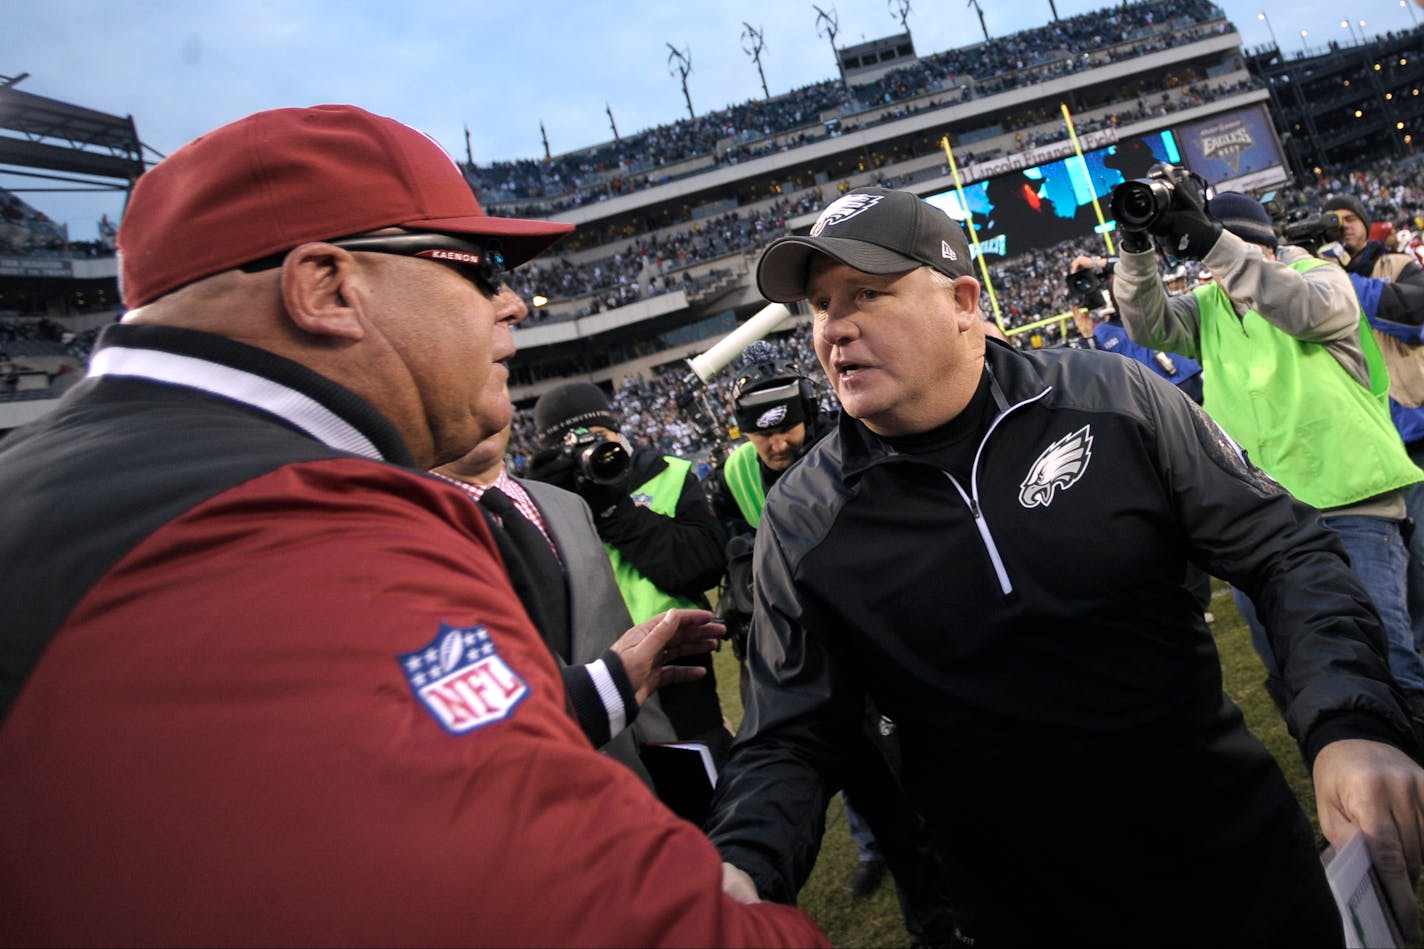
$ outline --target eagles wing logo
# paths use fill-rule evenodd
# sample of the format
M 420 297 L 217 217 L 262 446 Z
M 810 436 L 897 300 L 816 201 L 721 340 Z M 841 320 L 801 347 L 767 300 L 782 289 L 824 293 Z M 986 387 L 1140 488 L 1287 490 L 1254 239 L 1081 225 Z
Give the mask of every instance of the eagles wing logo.
M 845 221 L 865 211 L 879 203 L 883 197 L 879 195 L 851 193 L 843 196 L 832 203 L 819 217 L 809 233 L 811 237 L 819 236 L 825 228 Z
M 785 419 L 788 413 L 788 407 L 784 405 L 778 405 L 767 410 L 755 420 L 755 428 L 759 430 L 776 427 Z
M 1092 437 L 1088 425 L 1054 442 L 1035 461 L 1020 488 L 1019 501 L 1026 508 L 1050 505 L 1058 488 L 1067 489 L 1083 475 L 1091 458 Z

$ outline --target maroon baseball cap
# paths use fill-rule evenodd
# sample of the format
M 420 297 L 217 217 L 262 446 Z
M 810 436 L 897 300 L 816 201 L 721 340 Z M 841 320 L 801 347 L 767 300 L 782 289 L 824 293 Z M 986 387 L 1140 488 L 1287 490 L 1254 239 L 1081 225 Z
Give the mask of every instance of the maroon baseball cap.
M 527 261 L 573 230 L 571 223 L 486 216 L 457 165 L 431 137 L 396 121 L 346 104 L 261 111 L 196 138 L 146 172 L 135 185 L 118 233 L 120 284 L 125 304 L 134 309 L 189 283 L 308 242 L 335 239 L 393 226 L 416 230 L 499 238 L 509 268 Z

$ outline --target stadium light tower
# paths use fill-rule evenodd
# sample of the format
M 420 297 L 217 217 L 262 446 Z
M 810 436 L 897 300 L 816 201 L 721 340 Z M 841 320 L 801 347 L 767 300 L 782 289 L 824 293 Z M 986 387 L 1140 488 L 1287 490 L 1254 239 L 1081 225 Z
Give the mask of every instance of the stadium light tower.
M 839 69 L 839 60 L 835 40 L 838 30 L 838 20 L 834 6 L 829 13 L 813 3 L 813 9 L 817 13 L 816 23 L 818 36 L 827 36 L 830 44 Z
M 1418 27 L 1418 18 L 1411 3 L 1406 0 L 1399 0 L 1399 5 L 1407 10 L 1409 13 L 1414 26 Z
M 756 66 L 763 90 L 765 99 L 769 100 L 770 96 L 761 61 L 761 54 L 764 48 L 764 38 L 763 31 L 752 27 L 749 23 L 744 21 L 744 30 L 741 37 L 744 51 L 752 58 Z
M 901 22 L 903 31 L 909 32 L 908 23 L 908 16 L 911 10 L 911 5 L 910 0 L 888 0 L 890 9 L 893 15 Z
M 1265 23 L 1266 27 L 1271 38 L 1272 45 L 1279 51 L 1280 47 L 1271 24 L 1267 15 L 1264 11 L 1258 12 L 1258 19 Z
M 674 68 L 680 76 L 682 89 L 688 110 L 690 119 L 695 119 L 695 115 L 688 90 L 687 77 L 691 70 L 690 47 L 680 51 L 670 43 L 666 43 L 671 53 L 668 60 L 671 76 Z M 677 64 L 675 68 L 672 64 L 675 60 Z
M 835 42 L 838 29 L 838 19 L 833 5 L 829 14 L 814 3 L 813 8 L 817 14 L 816 25 L 818 34 L 828 37 L 833 53 L 833 57 L 842 79 L 842 85 L 848 103 L 850 96 L 848 85 Z
M 1306 42 L 1308 34 L 1308 29 L 1303 28 L 1299 31 L 1302 42 L 1302 57 L 1308 57 L 1308 47 Z
M 1060 19 L 1059 15 L 1056 9 L 1056 5 L 1054 0 L 1049 0 L 1050 8 L 1053 16 L 1053 20 L 1056 22 Z
M 979 19 L 986 43 L 991 39 L 985 21 L 984 14 L 978 0 L 968 0 L 968 6 L 973 8 L 976 12 Z

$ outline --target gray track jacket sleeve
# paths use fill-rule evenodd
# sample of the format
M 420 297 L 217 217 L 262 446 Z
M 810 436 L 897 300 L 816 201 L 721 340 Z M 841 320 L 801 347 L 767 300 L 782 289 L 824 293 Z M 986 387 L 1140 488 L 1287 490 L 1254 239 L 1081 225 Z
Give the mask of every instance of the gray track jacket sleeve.
M 1241 311 L 1251 310 L 1293 338 L 1323 344 L 1360 384 L 1369 385 L 1369 376 L 1358 334 L 1360 306 L 1348 277 L 1339 266 L 1321 266 L 1298 272 L 1289 265 L 1310 256 L 1301 248 L 1282 244 L 1274 261 L 1262 255 L 1259 248 L 1225 231 L 1202 261 Z M 1154 252 L 1122 253 L 1114 273 L 1114 293 L 1130 338 L 1142 345 L 1200 358 L 1200 314 L 1195 296 L 1189 293 L 1168 297 L 1160 278 Z

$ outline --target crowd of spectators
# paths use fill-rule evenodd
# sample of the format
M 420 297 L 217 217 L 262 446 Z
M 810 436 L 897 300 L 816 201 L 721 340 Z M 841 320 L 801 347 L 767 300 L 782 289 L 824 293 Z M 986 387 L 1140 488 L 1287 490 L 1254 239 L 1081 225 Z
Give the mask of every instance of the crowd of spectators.
M 563 257 L 515 273 L 515 287 L 528 298 L 532 287 L 556 300 L 587 298 L 582 308 L 566 315 L 586 314 L 679 289 L 693 289 L 695 284 L 686 268 L 697 262 L 740 251 L 752 252 L 783 232 L 789 219 L 821 207 L 829 196 L 818 188 L 781 201 L 757 213 L 733 211 L 678 232 L 631 241 L 621 251 L 592 263 L 576 264 Z M 1056 346 L 1077 334 L 1066 317 L 1071 301 L 1064 278 L 1074 255 L 1104 253 L 1101 242 L 1084 237 L 1016 258 L 990 260 L 991 276 L 1000 321 L 1010 332 L 1047 319 L 1056 321 L 1013 336 L 1017 345 Z M 1349 173 L 1327 173 L 1309 187 L 1284 187 L 1276 195 L 1290 211 L 1317 208 L 1327 195 L 1347 191 L 1359 195 L 1376 218 L 1416 234 L 1424 230 L 1424 163 L 1414 158 L 1403 160 L 1386 159 Z M 684 417 L 671 409 L 667 389 L 676 387 L 686 374 L 683 366 L 674 365 L 663 375 L 640 380 L 620 407 L 634 428 L 635 440 L 698 457 L 712 449 Z M 0 321 L 0 349 L 9 340 L 44 340 L 62 347 L 63 353 L 84 361 L 97 331 L 73 334 L 51 319 Z M 643 396 L 663 413 L 630 411 L 627 406 Z M 810 369 L 816 366 L 806 338 L 795 357 Z M 1199 263 L 1181 262 L 1189 281 L 1197 279 Z M 986 315 L 995 312 L 987 286 L 981 304 Z M 522 413 L 514 444 L 529 423 Z M 648 432 L 641 432 L 644 417 L 665 421 L 648 423 Z
M 833 135 L 838 128 L 864 127 L 905 115 L 883 107 L 941 93 L 978 96 L 1006 91 L 1173 46 L 1184 45 L 1229 29 L 1222 9 L 1207 0 L 1150 0 L 1110 7 L 1004 37 L 925 57 L 872 82 L 848 87 L 838 79 L 826 80 L 768 100 L 755 100 L 646 131 L 590 149 L 547 158 L 494 163 L 467 171 L 473 187 L 503 214 L 554 213 L 669 181 L 669 167 L 703 158 L 706 164 L 732 163 L 772 151 L 790 149 L 807 140 L 807 128 L 820 127 L 829 114 Z
M 665 293 L 692 289 L 693 280 L 684 268 L 729 255 L 752 252 L 787 231 L 787 221 L 824 205 L 825 189 L 814 187 L 761 208 L 729 210 L 713 218 L 697 220 L 678 230 L 641 234 L 606 256 L 578 263 L 565 254 L 526 268 L 515 277 L 515 286 L 528 298 L 543 296 L 553 308 L 536 311 L 534 321 L 554 321 L 583 317 Z M 1161 116 L 1238 92 L 1252 83 L 1245 81 L 1217 86 L 1203 82 L 1137 98 L 1136 105 L 1078 123 L 1079 133 L 1127 124 L 1151 116 Z M 1062 140 L 1066 133 L 1054 115 L 1027 110 L 1004 121 L 1007 130 L 1051 122 L 1054 128 L 1016 136 L 1015 150 L 1027 150 Z M 894 149 L 872 156 L 876 166 L 891 165 L 917 156 Z M 583 233 L 580 243 L 618 246 L 618 236 L 607 228 L 601 234 Z M 876 174 L 877 183 L 893 188 L 909 183 L 899 177 Z M 965 151 L 963 158 L 966 165 L 991 156 Z M 569 308 L 555 305 L 584 298 L 579 306 Z
M 626 378 L 614 394 L 614 403 L 625 423 L 624 434 L 636 445 L 652 445 L 664 451 L 705 461 L 726 437 L 725 425 L 731 417 L 729 387 L 735 372 L 725 369 L 706 386 L 709 403 L 718 417 L 710 420 L 687 395 L 687 365 L 675 361 L 648 375 Z M 1104 255 L 1102 241 L 1083 237 L 1011 259 L 990 261 L 990 272 L 1000 320 L 1016 346 L 1038 348 L 1065 344 L 1078 335 L 1068 315 L 1072 302 L 1066 279 L 1072 259 L 1080 254 Z M 1289 211 L 1317 210 L 1331 194 L 1350 193 L 1358 195 L 1378 221 L 1390 222 L 1404 235 L 1424 233 L 1424 159 L 1412 157 L 1405 159 L 1383 159 L 1354 171 L 1327 173 L 1309 185 L 1283 187 L 1277 194 Z M 828 405 L 834 401 L 812 349 L 809 322 L 771 339 L 779 358 L 792 360 L 819 382 Z M 520 409 L 516 414 L 511 448 L 517 469 L 537 448 L 531 411 Z M 1169 261 L 1191 286 L 1210 277 L 1197 261 Z M 994 312 L 987 286 L 980 301 L 986 317 Z
M 708 281 L 694 278 L 687 269 L 701 263 L 754 250 L 788 231 L 789 219 L 820 207 L 824 200 L 819 187 L 759 209 L 729 211 L 671 232 L 652 232 L 633 239 L 609 255 L 590 261 L 576 262 L 565 254 L 540 259 L 512 275 L 511 285 L 528 300 L 539 294 L 552 305 L 587 298 L 579 308 L 562 308 L 556 317 L 541 308 L 530 319 L 534 321 L 577 318 L 677 290 L 693 292 Z M 714 278 L 731 272 L 726 269 L 709 275 Z
M 90 241 L 72 241 L 64 228 L 7 190 L 0 188 L 0 253 L 24 256 L 113 257 L 114 253 L 111 227 L 107 241 L 103 236 L 107 217 L 100 224 L 101 239 Z

